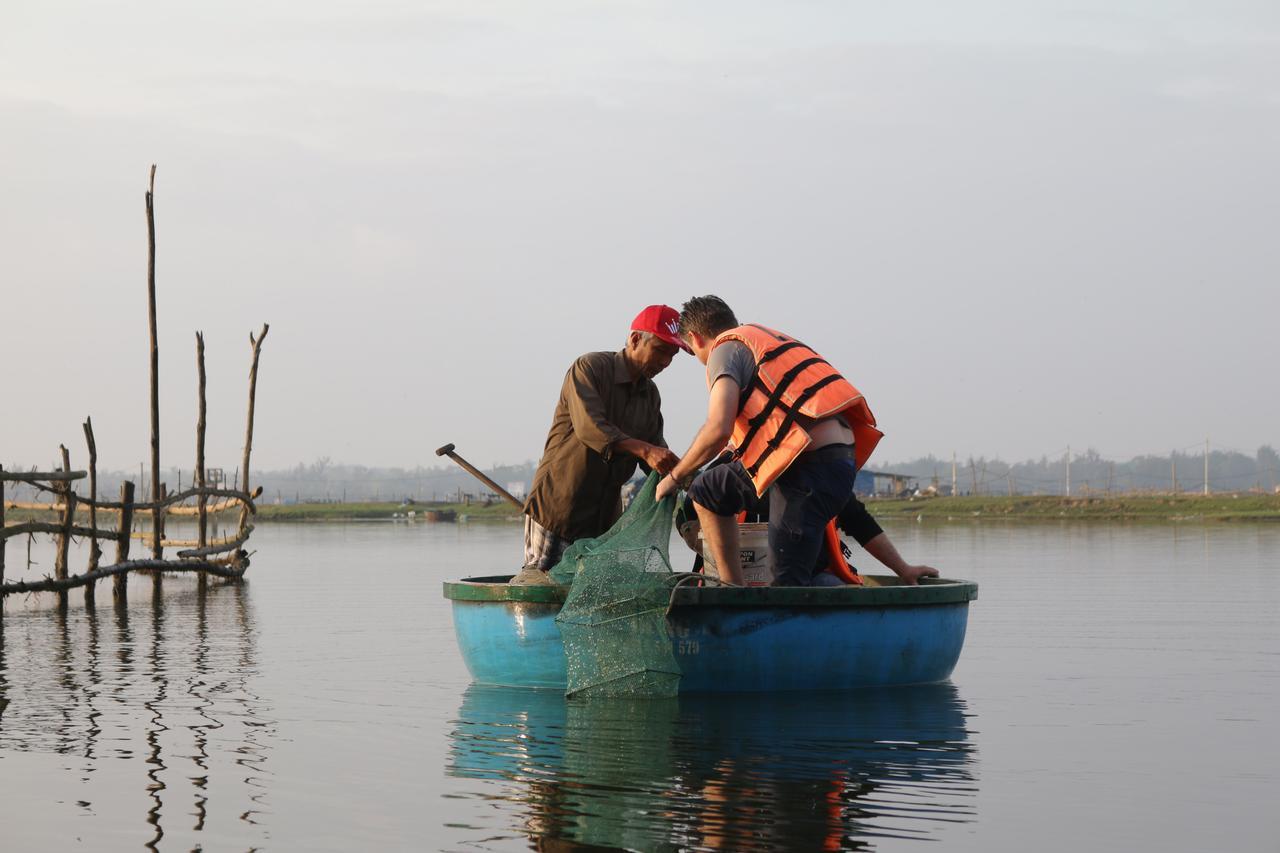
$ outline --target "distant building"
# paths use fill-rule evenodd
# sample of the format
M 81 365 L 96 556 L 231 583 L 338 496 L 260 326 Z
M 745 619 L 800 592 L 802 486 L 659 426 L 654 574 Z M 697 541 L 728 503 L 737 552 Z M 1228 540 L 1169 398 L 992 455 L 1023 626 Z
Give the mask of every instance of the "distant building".
M 916 491 L 918 478 L 913 476 L 888 472 L 873 471 L 864 469 L 858 472 L 855 482 L 855 493 L 864 496 L 896 496 L 910 494 Z
M 524 499 L 527 495 L 527 486 L 525 481 L 513 481 L 506 484 L 506 491 L 518 499 Z

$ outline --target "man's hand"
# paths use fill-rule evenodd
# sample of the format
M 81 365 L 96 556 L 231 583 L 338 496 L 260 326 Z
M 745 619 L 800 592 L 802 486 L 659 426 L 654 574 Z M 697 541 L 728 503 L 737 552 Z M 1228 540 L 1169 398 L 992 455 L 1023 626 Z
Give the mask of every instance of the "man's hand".
M 663 478 L 657 485 L 655 493 L 655 500 L 660 501 L 671 495 L 675 494 L 678 489 L 676 481 L 669 475 Z
M 921 564 L 917 565 L 911 565 L 909 564 L 904 566 L 897 572 L 901 580 L 907 585 L 918 585 L 918 582 L 921 577 L 939 577 L 938 570 L 930 566 Z
M 649 444 L 641 457 L 651 469 L 659 471 L 663 475 L 669 474 L 679 461 L 679 457 L 667 448 Z
M 679 457 L 667 448 L 659 446 L 634 438 L 626 438 L 616 442 L 614 449 L 632 456 L 640 460 L 649 468 L 665 475 L 671 471 L 679 461 Z

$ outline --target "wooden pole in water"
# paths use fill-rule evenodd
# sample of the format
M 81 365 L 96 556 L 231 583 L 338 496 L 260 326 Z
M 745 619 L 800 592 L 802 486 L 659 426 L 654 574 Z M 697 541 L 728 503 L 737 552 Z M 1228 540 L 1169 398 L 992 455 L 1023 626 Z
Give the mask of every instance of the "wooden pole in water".
M 160 495 L 160 451 L 158 377 L 158 353 L 155 276 L 154 182 L 156 167 L 153 163 L 150 169 L 149 187 L 145 195 L 146 215 L 148 234 L 148 293 L 150 348 L 150 376 L 151 474 L 151 493 L 153 500 L 159 501 Z M 163 549 L 161 545 L 162 509 L 157 505 L 153 511 L 152 555 L 154 559 L 163 559 Z
M 95 441 L 91 422 L 91 418 L 87 417 L 83 427 L 89 454 L 89 472 L 90 488 L 89 521 L 90 528 L 94 531 L 91 537 L 91 544 L 87 571 L 92 572 L 98 568 L 101 551 L 98 543 L 96 526 L 97 512 L 96 465 L 97 458 Z M 96 582 L 90 581 L 85 588 L 85 601 L 86 607 L 93 607 L 96 602 Z
M 124 481 L 121 486 L 120 493 L 120 499 L 121 509 L 119 514 L 118 533 L 115 558 L 116 564 L 128 561 L 130 547 L 135 485 L 129 481 Z M 119 574 L 113 578 L 113 594 L 115 599 L 122 601 L 127 598 L 127 574 Z
M 206 482 L 205 458 L 206 408 L 206 376 L 204 354 L 204 341 L 202 333 L 196 332 L 197 350 L 198 390 L 198 415 L 196 431 L 196 486 L 200 491 L 198 498 L 198 547 L 202 549 L 207 546 L 207 530 L 208 526 L 207 497 L 204 493 Z M 207 574 L 200 571 L 198 584 L 202 590 L 207 586 Z
M 168 497 L 167 483 L 160 483 L 155 514 L 155 522 L 158 527 L 153 533 L 153 542 L 163 542 L 165 517 L 163 502 Z M 152 574 L 153 584 L 153 601 L 158 599 L 162 591 L 163 573 L 155 570 Z
M 1210 494 L 1209 483 L 1209 439 L 1207 436 L 1205 440 L 1204 465 L 1204 482 L 1203 493 L 1206 497 Z
M 249 470 L 254 423 L 255 407 L 256 383 L 261 345 L 269 330 L 269 325 L 264 323 L 257 338 L 251 332 L 249 337 L 252 350 L 252 358 L 250 371 L 246 431 L 241 470 L 243 490 L 248 494 L 250 485 Z M 240 514 L 239 526 L 241 533 L 247 522 L 248 508 L 243 507 Z
M 65 580 L 68 575 L 68 559 L 71 531 L 75 518 L 76 496 L 68 480 L 60 486 L 64 506 L 62 521 L 63 529 L 58 533 L 55 557 L 55 575 L 58 580 Z M 65 446 L 60 446 L 64 472 L 70 472 L 69 452 Z M 59 591 L 59 607 L 65 607 L 67 603 L 67 592 Z
M 0 465 L 0 585 L 3 585 L 5 572 L 5 549 L 7 542 L 7 537 L 3 536 L 5 523 L 4 517 L 5 511 L 4 505 L 5 497 L 5 481 L 3 476 L 4 470 L 2 465 Z M 2 606 L 0 606 L 0 614 L 2 614 Z

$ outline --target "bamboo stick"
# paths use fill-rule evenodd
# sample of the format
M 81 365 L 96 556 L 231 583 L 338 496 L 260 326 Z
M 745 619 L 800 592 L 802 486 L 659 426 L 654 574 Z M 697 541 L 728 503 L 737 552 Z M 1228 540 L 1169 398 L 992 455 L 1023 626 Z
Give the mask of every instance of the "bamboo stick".
M 249 379 L 249 388 L 246 433 L 241 470 L 242 474 L 242 492 L 249 493 L 249 470 L 254 423 L 256 388 L 257 375 L 261 346 L 269 330 L 269 325 L 264 323 L 257 338 L 251 332 L 249 337 L 252 349 L 252 358 Z M 239 525 L 242 530 L 245 526 L 248 512 L 242 508 L 239 521 Z
M 92 427 L 91 418 L 87 416 L 83 427 L 89 454 L 90 508 L 90 551 L 88 561 L 87 570 L 90 574 L 99 567 L 100 550 L 98 540 L 96 508 L 93 503 L 97 496 L 96 463 L 96 445 Z M 85 587 L 85 601 L 86 607 L 93 607 L 96 602 L 96 582 L 90 580 Z
M 2 465 L 0 465 L 0 586 L 4 585 L 5 563 L 5 548 L 8 538 L 4 536 L 5 526 L 4 512 L 5 510 L 4 487 L 4 470 Z M 2 618 L 2 607 L 0 607 L 0 618 Z
M 61 579 L 47 577 L 38 581 L 8 583 L 0 587 L 0 594 L 51 591 L 65 592 L 89 582 L 112 576 L 122 580 L 129 571 L 152 571 L 157 575 L 167 572 L 204 571 L 221 577 L 234 578 L 242 577 L 248 565 L 247 559 L 237 555 L 225 561 L 205 560 L 153 560 L 147 559 L 123 562 L 107 567 L 102 567 L 92 572 Z
M 179 551 L 177 556 L 182 559 L 195 558 L 200 558 L 237 549 L 246 542 L 254 529 L 254 525 L 247 525 L 242 534 L 234 539 L 226 539 L 221 542 L 210 545 L 200 544 L 196 549 Z
M 190 548 L 199 547 L 199 541 L 192 539 L 172 539 L 166 538 L 161 542 L 165 548 Z M 148 531 L 135 531 L 130 534 L 132 539 L 149 541 L 152 534 Z M 223 537 L 206 544 L 217 545 L 222 545 L 236 540 L 230 537 Z M 254 525 L 247 525 L 247 529 L 254 529 Z
M 250 512 L 256 514 L 255 495 L 243 496 L 238 491 L 210 489 L 205 492 L 211 496 L 232 495 L 225 500 L 208 506 L 207 513 L 215 514 L 241 508 L 242 504 L 248 503 L 251 507 Z M 165 512 L 167 516 L 196 516 L 200 510 L 195 506 L 174 506 L 177 502 L 185 500 L 197 494 L 199 490 L 192 489 L 169 496 L 165 503 L 170 506 Z M 65 509 L 65 504 L 61 503 L 31 502 L 7 500 L 5 504 L 5 509 L 15 509 L 62 513 Z M 113 501 L 93 501 L 83 496 L 78 498 L 75 509 L 79 513 L 89 513 L 92 507 L 102 512 L 117 513 L 121 510 L 120 503 Z M 154 507 L 154 503 L 143 503 L 134 505 L 135 509 L 149 510 Z M 260 495 L 261 486 L 255 492 Z
M 208 544 L 208 523 L 207 496 L 203 491 L 206 484 L 205 459 L 206 409 L 206 377 L 204 353 L 204 341 L 202 333 L 197 332 L 198 404 L 198 415 L 196 433 L 196 488 L 200 490 L 197 507 L 198 521 L 198 549 L 203 550 Z M 199 586 L 203 590 L 207 583 L 207 575 L 202 572 L 199 576 Z M 186 554 L 180 553 L 180 558 Z
M 167 483 L 159 483 L 159 493 L 160 503 L 155 511 L 154 518 L 159 527 L 152 531 L 153 540 L 152 541 L 153 559 L 157 561 L 163 561 L 163 549 L 165 516 L 163 502 L 167 495 Z M 152 578 L 153 582 L 153 602 L 158 600 L 162 593 L 162 577 L 161 573 L 155 573 Z
M 64 485 L 64 510 L 57 540 L 55 559 L 55 574 L 58 579 L 65 579 L 68 573 L 67 566 L 70 540 L 74 517 L 75 493 L 71 491 L 69 485 Z M 60 446 L 64 469 L 70 471 L 69 452 L 65 446 Z
M 208 505 L 205 508 L 206 515 L 212 514 L 215 515 L 222 512 L 238 509 L 241 505 L 240 501 L 228 500 Z M 171 516 L 197 516 L 201 513 L 199 506 L 174 506 L 167 510 L 167 514 Z
M 62 482 L 82 479 L 87 476 L 87 472 L 83 471 L 25 472 L 6 472 L 0 471 L 0 481 L 23 482 L 38 486 L 39 481 L 50 482 Z
M 133 482 L 126 481 L 121 484 L 120 497 L 121 510 L 118 523 L 116 538 L 117 544 L 115 560 L 117 565 L 127 563 L 129 555 L 133 508 L 132 507 L 135 490 Z M 127 596 L 127 574 L 123 573 L 113 577 L 113 597 L 118 601 L 123 602 Z
M 156 166 L 151 164 L 149 186 L 145 196 L 146 216 L 148 235 L 148 296 L 150 344 L 150 414 L 151 436 L 151 494 L 155 500 L 160 501 L 160 437 L 159 433 L 158 352 L 155 277 L 154 183 Z M 162 559 L 163 551 L 160 542 L 162 535 L 162 510 L 158 504 L 153 511 L 153 539 L 152 550 L 154 559 Z
M 75 514 L 75 493 L 71 490 L 70 481 L 63 483 L 63 499 L 65 506 L 62 520 L 63 528 L 57 536 L 57 543 L 55 557 L 55 574 L 58 580 L 66 580 L 68 576 L 68 558 L 71 535 Z M 70 471 L 69 451 L 64 445 L 60 445 L 64 471 Z M 67 599 L 66 590 L 59 592 L 59 607 L 64 609 L 67 605 Z
M 91 537 L 95 534 L 95 528 L 72 524 L 34 521 L 9 524 L 0 532 L 0 539 L 6 539 L 34 533 L 40 533 L 59 534 L 65 532 L 72 536 Z M 96 531 L 97 535 L 101 538 L 114 540 L 120 534 L 102 531 Z

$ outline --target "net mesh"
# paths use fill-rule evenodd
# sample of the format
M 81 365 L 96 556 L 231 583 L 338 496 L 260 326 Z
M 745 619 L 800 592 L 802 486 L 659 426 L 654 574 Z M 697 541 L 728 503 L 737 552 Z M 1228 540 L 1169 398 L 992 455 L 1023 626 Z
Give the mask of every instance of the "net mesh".
M 674 656 L 666 616 L 673 576 L 668 553 L 675 502 L 672 496 L 657 502 L 654 493 L 660 476 L 651 474 L 620 520 L 601 537 L 576 541 L 549 574 L 556 583 L 569 586 L 569 593 L 557 620 L 563 640 L 567 663 L 567 695 L 571 697 L 618 696 L 675 696 L 681 673 Z

